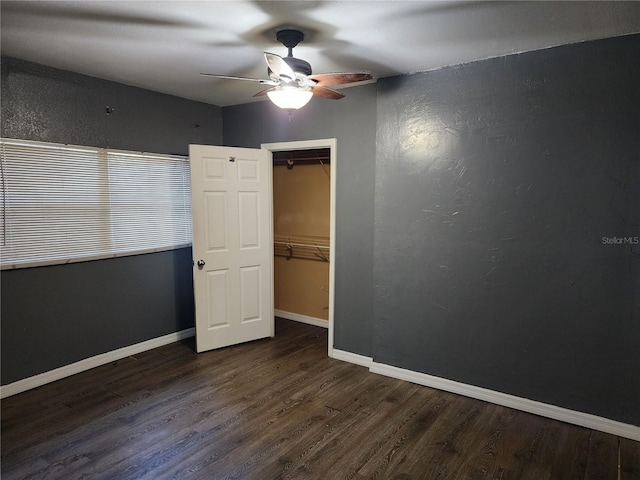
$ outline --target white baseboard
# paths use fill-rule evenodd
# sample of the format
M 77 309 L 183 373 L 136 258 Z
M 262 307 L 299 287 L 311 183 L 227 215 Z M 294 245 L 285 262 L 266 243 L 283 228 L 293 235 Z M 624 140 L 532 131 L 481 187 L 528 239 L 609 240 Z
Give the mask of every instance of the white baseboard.
M 140 343 L 128 346 L 98 355 L 46 372 L 11 383 L 0 387 L 0 398 L 5 398 L 43 385 L 114 361 L 187 338 L 195 336 L 195 328 L 190 328 L 184 330 L 148 340 Z
M 484 401 L 576 425 L 635 440 L 640 442 L 640 427 L 623 423 L 586 413 L 571 410 L 487 389 L 413 371 L 378 363 L 372 361 L 370 369 L 371 372 L 395 378 Z
M 333 358 L 369 368 L 371 372 L 492 403 L 615 435 L 640 442 L 640 427 L 597 416 L 523 398 L 422 373 L 374 362 L 373 358 L 333 348 Z M 190 328 L 92 357 L 0 387 L 0 398 L 5 398 L 43 385 L 129 356 L 194 336 L 196 329 Z M 315 322 L 325 322 L 325 324 L 310 324 L 326 327 L 327 321 L 276 310 L 274 315 L 308 324 L 310 319 Z M 296 316 L 292 318 L 285 315 Z
M 321 327 L 328 328 L 328 320 L 318 318 L 295 313 L 274 309 L 274 315 L 278 317 L 299 322 Z
M 370 369 L 372 365 L 373 361 L 371 357 L 367 357 L 362 355 L 340 350 L 334 348 L 332 352 L 332 358 L 359 365 Z

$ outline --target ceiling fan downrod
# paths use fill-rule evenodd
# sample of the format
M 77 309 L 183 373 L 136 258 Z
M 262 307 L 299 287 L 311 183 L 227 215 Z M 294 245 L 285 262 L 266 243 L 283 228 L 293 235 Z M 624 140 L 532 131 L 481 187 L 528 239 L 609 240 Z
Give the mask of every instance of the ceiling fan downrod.
M 294 57 L 292 53 L 293 48 L 303 41 L 304 35 L 301 31 L 293 29 L 285 29 L 278 31 L 276 37 L 278 41 L 288 48 L 288 57 L 282 57 L 285 62 L 296 72 L 302 75 L 308 76 L 312 74 L 312 70 L 311 66 L 307 61 Z
M 279 31 L 278 30 L 276 37 L 278 41 L 288 48 L 288 57 L 293 57 L 292 51 L 300 42 L 304 40 L 304 35 L 301 31 L 293 29 L 284 29 Z

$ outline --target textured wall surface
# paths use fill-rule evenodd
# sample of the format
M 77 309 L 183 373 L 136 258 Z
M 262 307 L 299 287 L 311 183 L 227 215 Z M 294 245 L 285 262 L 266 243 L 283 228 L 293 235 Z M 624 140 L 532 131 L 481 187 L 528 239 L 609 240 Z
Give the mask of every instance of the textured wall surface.
M 374 248 L 374 322 L 373 360 L 640 426 L 640 244 L 640 67 L 640 36 L 636 35 L 493 59 L 426 73 L 379 80 L 378 103 Z
M 2 383 L 6 384 L 96 355 L 194 326 L 191 247 L 158 253 L 38 268 L 2 271 L 2 301 L 0 308 L 2 319 Z
M 206 105 L 212 119 L 198 115 L 199 105 L 165 125 L 161 117 L 177 103 L 190 102 L 3 58 L 2 81 L 2 135 L 51 141 L 185 154 L 189 142 L 260 148 L 261 143 L 337 137 L 336 348 L 373 357 L 377 361 L 629 423 L 640 426 L 640 355 L 640 246 L 633 242 L 640 234 L 640 75 L 640 37 L 636 35 L 493 59 L 427 73 L 378 80 L 377 84 L 346 89 L 347 98 L 338 102 L 315 100 L 291 118 L 265 101 L 220 109 Z M 110 346 L 94 338 L 109 321 L 108 306 L 82 311 L 108 282 L 78 297 L 72 292 L 86 275 L 114 279 L 99 263 L 122 262 L 119 276 L 142 267 L 130 258 L 19 272 L 2 272 L 3 384 L 18 378 L 74 360 L 58 358 L 44 366 L 36 356 L 53 356 L 54 346 L 29 344 L 31 338 L 62 318 L 37 314 L 36 307 L 22 308 L 19 303 L 33 301 L 29 288 L 43 288 L 54 312 L 70 308 L 85 314 L 68 323 L 68 332 L 78 342 L 85 339 L 106 350 L 137 341 L 114 334 Z M 180 263 L 180 271 L 163 276 L 162 288 L 144 278 L 125 301 L 133 303 L 137 291 L 147 292 L 140 305 L 191 287 L 190 253 L 179 251 L 148 264 L 139 257 L 150 276 Z M 179 293 L 171 302 L 183 313 L 164 317 L 152 335 L 137 318 L 126 318 L 140 340 L 192 326 L 192 305 L 185 307 L 186 294 Z M 46 269 L 87 268 L 58 281 L 59 272 L 48 274 Z M 127 112 L 127 129 L 109 124 L 122 111 Z M 131 98 L 107 93 L 138 90 Z M 129 105 L 149 105 L 133 116 Z M 115 300 L 125 293 L 115 289 L 105 297 Z M 114 113 L 106 116 L 104 108 L 113 103 Z M 23 349 L 6 346 L 14 339 Z M 18 362 L 27 363 L 24 369 L 12 369 Z
M 337 138 L 337 160 L 332 169 L 336 168 L 336 266 L 334 347 L 363 355 L 370 355 L 373 311 L 373 269 L 372 265 L 373 245 L 373 221 L 375 154 L 376 86 L 372 84 L 343 90 L 347 97 L 338 101 L 319 99 L 315 98 L 289 120 L 288 114 L 266 101 L 223 108 L 224 145 L 259 148 L 262 143 L 266 143 L 333 138 Z
M 6 384 L 105 352 L 191 327 L 194 323 L 191 248 L 167 252 L 64 265 L 1 272 L 2 358 L 2 384 Z M 220 144 L 222 139 L 221 111 L 219 107 L 195 102 L 9 58 L 2 58 L 2 78 L 1 133 L 3 137 L 163 153 L 187 154 L 189 143 Z M 107 105 L 114 110 L 106 115 Z
M 220 107 L 183 99 L 150 91 L 2 56 L 2 108 L 1 131 L 3 137 L 149 152 L 187 155 L 189 143 L 220 144 L 222 140 L 222 120 Z M 108 107 L 113 110 L 111 114 L 106 113 Z

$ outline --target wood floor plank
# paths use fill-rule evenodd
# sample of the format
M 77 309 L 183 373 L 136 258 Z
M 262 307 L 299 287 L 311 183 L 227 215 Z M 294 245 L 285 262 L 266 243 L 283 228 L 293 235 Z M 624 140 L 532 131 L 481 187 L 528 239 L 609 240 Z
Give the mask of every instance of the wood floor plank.
M 464 454 L 460 449 L 461 437 L 469 430 L 480 423 L 483 409 L 489 406 L 481 402 L 476 404 L 468 403 L 466 398 L 452 395 L 443 395 L 442 402 L 421 411 L 414 422 L 408 425 L 387 455 L 388 463 L 383 470 L 378 469 L 376 478 L 408 477 L 413 478 L 453 478 Z
M 585 475 L 585 479 L 591 480 L 610 479 L 618 479 L 618 438 L 599 431 L 592 431 L 590 437 L 587 464 Z M 615 471 L 615 475 L 612 475 L 611 471 Z
M 424 471 L 432 458 L 434 447 L 429 440 L 421 440 L 422 435 L 434 433 L 437 429 L 436 423 L 447 416 L 447 411 L 455 400 L 455 396 L 448 393 L 421 389 L 418 393 L 420 401 L 417 409 L 404 409 L 405 418 L 398 425 L 398 429 L 382 444 L 376 446 L 376 450 L 366 463 L 359 468 L 354 478 L 367 478 L 376 479 L 389 478 L 399 465 L 403 465 L 408 457 L 420 463 L 419 469 Z
M 327 358 L 327 330 L 278 318 L 276 337 L 196 355 L 193 339 L 173 343 L 114 362 L 2 400 L 1 464 L 3 480 L 48 479 L 140 480 L 211 479 L 359 479 L 518 479 L 617 479 L 619 457 L 621 480 L 638 480 L 640 449 L 637 442 L 370 373 L 366 368 Z
M 254 456 L 254 449 L 260 449 L 262 444 L 253 439 L 267 439 L 274 429 L 278 430 L 284 428 L 282 435 L 286 435 L 290 430 L 289 420 L 299 415 L 309 415 L 309 411 L 321 411 L 325 409 L 315 398 L 307 396 L 303 401 L 298 400 L 292 401 L 288 395 L 294 391 L 288 388 L 276 388 L 275 394 L 258 405 L 259 409 L 256 411 L 254 403 L 246 409 L 240 410 L 237 416 L 224 424 L 219 424 L 203 433 L 202 439 L 209 438 L 214 434 L 216 442 L 222 445 L 217 449 L 209 448 L 203 451 L 193 452 L 189 460 L 191 464 L 189 478 L 199 478 L 199 474 L 206 469 L 227 469 L 237 463 L 234 457 L 236 446 L 242 445 L 242 455 Z M 186 478 L 186 471 L 180 471 L 175 474 L 177 478 Z M 237 427 L 230 432 L 228 431 L 230 426 Z M 317 379 L 318 383 L 322 383 L 325 379 Z M 194 471 L 198 472 L 197 476 Z
M 310 372 L 300 369 L 295 372 L 290 372 L 283 368 L 278 369 L 279 377 L 272 376 L 268 385 L 262 385 L 256 384 L 256 377 L 249 376 L 243 384 L 246 388 L 231 392 L 224 392 L 218 399 L 218 408 L 216 412 L 201 410 L 200 420 L 191 418 L 191 425 L 197 432 L 201 432 L 201 441 L 211 436 L 212 432 L 216 434 L 216 440 L 231 447 L 240 442 L 237 436 L 246 436 L 251 434 L 251 425 L 245 426 L 249 420 L 254 424 L 258 423 L 262 416 L 268 415 L 274 411 L 279 415 L 288 411 L 294 407 L 299 408 L 304 401 L 300 396 L 304 390 L 303 380 L 308 382 L 312 376 L 317 381 L 326 381 L 326 378 L 336 374 L 332 371 L 322 375 L 328 369 L 319 364 L 314 371 Z M 164 454 L 161 450 L 156 451 L 150 450 L 144 453 L 150 458 L 161 458 Z M 200 451 L 189 452 L 189 456 L 192 463 L 197 462 Z M 264 419 L 265 424 L 275 423 L 275 420 Z M 140 475 L 141 471 L 137 471 L 135 475 Z M 297 398 L 292 398 L 294 392 Z M 240 385 L 237 380 L 235 384 Z
M 181 394 L 178 408 L 174 406 L 176 398 L 164 392 L 162 396 L 169 396 L 171 401 L 145 407 L 144 412 L 140 417 L 128 417 L 127 421 L 115 427 L 124 430 L 116 441 L 94 447 L 104 451 L 118 449 L 138 441 L 136 435 L 126 434 L 126 430 L 145 432 L 148 438 L 153 431 L 177 438 L 184 433 L 188 438 L 179 445 L 186 449 L 184 443 L 197 437 L 200 430 L 213 429 L 221 425 L 230 430 L 234 422 L 242 422 L 243 416 L 248 416 L 259 407 L 264 408 L 266 397 L 282 393 L 277 389 L 262 388 L 255 391 L 255 383 L 249 380 L 247 389 L 238 388 L 231 390 L 221 383 L 218 390 L 213 385 Z M 142 456 L 148 459 L 147 464 L 152 463 L 157 464 L 165 454 L 166 439 L 157 439 L 147 448 L 137 452 L 138 456 Z M 290 374 L 285 376 L 291 385 L 295 385 L 305 374 L 301 371 L 294 375 Z M 91 447 L 94 442 L 85 440 L 84 447 Z M 134 475 L 134 471 L 129 468 L 123 475 Z M 145 473 L 135 469 L 135 476 Z M 176 450 L 176 446 L 171 446 L 171 450 Z M 238 385 L 237 380 L 234 385 Z
M 304 458 L 299 458 L 290 474 L 282 478 L 299 478 L 307 476 L 318 478 L 324 474 L 327 478 L 354 477 L 359 465 L 365 462 L 370 453 L 370 442 L 375 438 L 389 436 L 396 430 L 395 426 L 396 422 L 402 422 L 402 416 L 405 412 L 404 408 L 413 411 L 419 408 L 420 400 L 414 397 L 416 386 L 384 381 L 375 388 L 367 389 L 365 393 L 354 398 L 352 404 L 344 408 L 329 424 L 326 432 L 306 449 Z M 400 405 L 404 406 L 402 410 L 394 408 Z M 375 436 L 371 437 L 371 432 L 375 432 Z M 378 383 L 375 378 L 372 383 Z
M 629 440 L 631 439 L 620 438 L 619 448 L 620 468 L 620 480 L 640 480 L 640 442 Z

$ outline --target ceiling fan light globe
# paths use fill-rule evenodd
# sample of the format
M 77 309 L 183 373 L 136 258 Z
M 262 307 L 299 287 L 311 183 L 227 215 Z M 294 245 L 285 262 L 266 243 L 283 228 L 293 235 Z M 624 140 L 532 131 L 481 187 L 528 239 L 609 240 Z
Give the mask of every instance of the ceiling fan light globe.
M 267 95 L 272 102 L 281 109 L 292 110 L 296 110 L 301 108 L 309 102 L 313 95 L 312 91 L 298 88 L 280 88 L 267 92 Z

